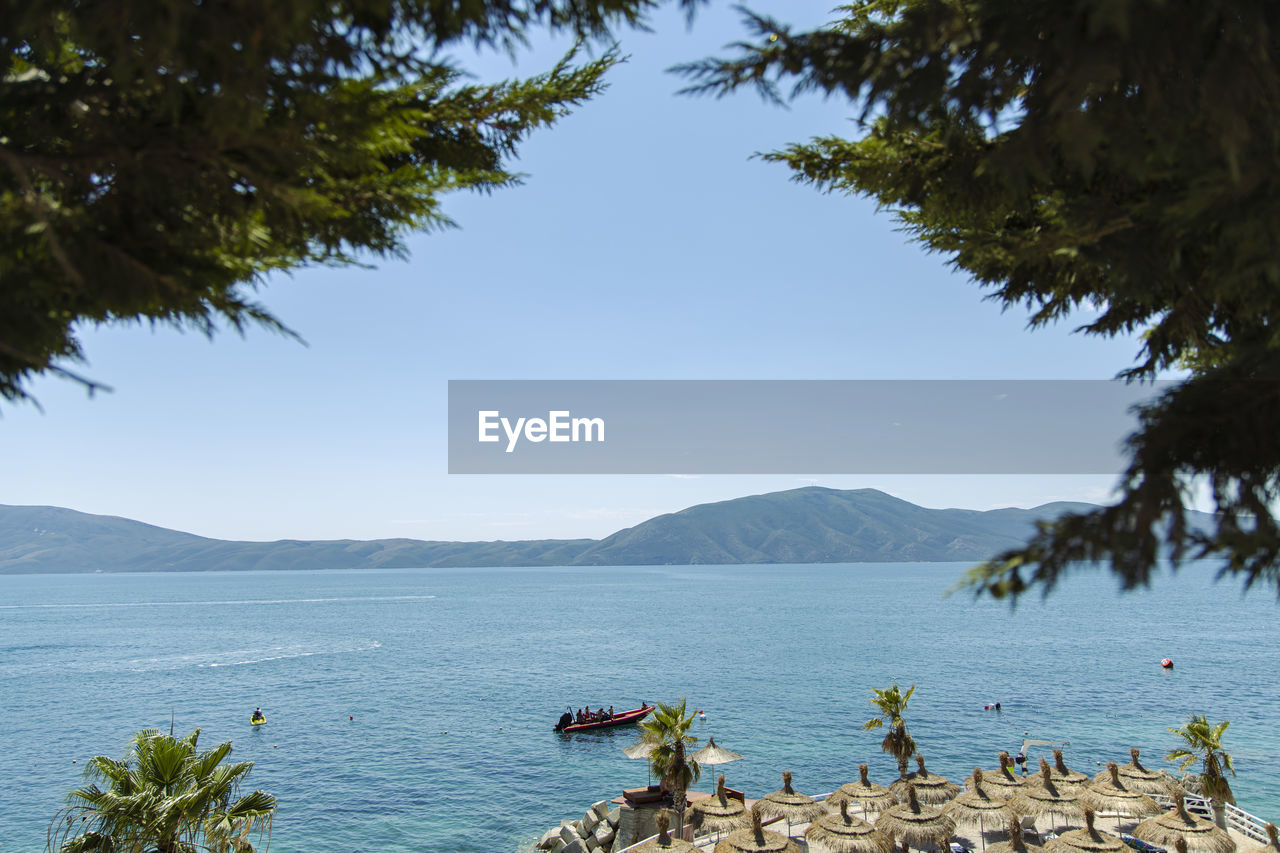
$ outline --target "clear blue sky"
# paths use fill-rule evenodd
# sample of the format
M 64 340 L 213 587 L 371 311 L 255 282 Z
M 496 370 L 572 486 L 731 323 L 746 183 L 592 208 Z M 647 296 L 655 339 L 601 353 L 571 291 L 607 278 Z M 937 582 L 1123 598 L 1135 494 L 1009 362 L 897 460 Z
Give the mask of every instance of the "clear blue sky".
M 1024 314 L 983 301 L 980 288 L 910 242 L 869 201 L 822 194 L 791 182 L 787 170 L 750 156 L 819 134 L 851 134 L 849 105 L 810 97 L 783 110 L 745 92 L 723 100 L 676 95 L 685 82 L 666 71 L 672 64 L 710 56 L 746 33 L 727 3 L 713 2 L 689 27 L 674 8 L 654 17 L 652 33 L 620 32 L 626 63 L 613 71 L 608 92 L 525 144 L 518 165 L 526 185 L 487 196 L 456 194 L 445 205 L 461 229 L 412 237 L 408 262 L 379 262 L 376 269 L 306 270 L 275 280 L 259 294 L 263 302 L 306 340 L 308 347 L 261 330 L 204 337 L 139 326 L 85 331 L 86 374 L 116 389 L 90 400 L 78 386 L 52 378 L 33 385 L 45 413 L 28 406 L 1 407 L 0 503 L 56 505 L 126 517 L 224 539 L 345 538 L 500 539 L 597 536 L 688 505 L 815 483 L 836 488 L 876 487 L 926 506 L 1029 506 L 1057 499 L 1104 500 L 1111 477 L 825 477 L 802 471 L 788 477 L 450 476 L 446 473 L 446 382 L 451 379 L 617 379 L 1108 378 L 1132 363 L 1137 343 L 1071 335 L 1072 324 L 1029 333 Z M 464 63 L 487 79 L 547 69 L 567 45 L 540 41 L 514 68 L 506 56 L 484 56 Z M 804 29 L 827 21 L 830 1 L 775 0 L 751 6 Z

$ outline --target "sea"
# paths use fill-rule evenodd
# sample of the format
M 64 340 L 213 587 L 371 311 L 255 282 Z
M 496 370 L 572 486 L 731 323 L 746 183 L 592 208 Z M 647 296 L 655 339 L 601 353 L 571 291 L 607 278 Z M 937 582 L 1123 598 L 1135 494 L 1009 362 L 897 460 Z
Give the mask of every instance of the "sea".
M 1271 589 L 1243 594 L 1237 581 L 1214 582 L 1214 568 L 1192 564 L 1146 588 L 1122 594 L 1110 573 L 1082 570 L 1044 600 L 1035 594 L 1017 605 L 947 593 L 966 565 L 886 564 L 35 575 L 0 577 L 0 853 L 45 850 L 47 830 L 92 755 L 123 756 L 133 733 L 147 727 L 182 734 L 199 727 L 202 747 L 232 741 L 234 759 L 255 762 L 247 783 L 279 799 L 268 848 L 279 853 L 442 851 L 505 853 L 527 850 L 546 829 L 649 779 L 645 762 L 623 756 L 636 728 L 563 736 L 551 730 L 564 709 L 686 700 L 689 712 L 702 711 L 691 732 L 744 756 L 731 764 L 706 768 L 697 789 L 710 789 L 716 774 L 753 797 L 781 788 L 781 771 L 792 771 L 796 790 L 819 795 L 857 778 L 858 763 L 870 763 L 872 780 L 888 784 L 897 767 L 879 748 L 883 732 L 864 731 L 872 688 L 915 686 L 906 720 L 930 770 L 959 781 L 975 767 L 995 768 L 999 751 L 1017 752 L 1024 738 L 1064 742 L 1067 765 L 1092 774 L 1137 746 L 1147 767 L 1177 769 L 1163 758 L 1178 742 L 1168 731 L 1196 713 L 1231 722 L 1223 743 L 1235 759 L 1234 789 L 1241 807 L 1267 820 L 1280 816 L 1280 606 Z M 254 729 L 248 716 L 259 705 L 269 722 Z

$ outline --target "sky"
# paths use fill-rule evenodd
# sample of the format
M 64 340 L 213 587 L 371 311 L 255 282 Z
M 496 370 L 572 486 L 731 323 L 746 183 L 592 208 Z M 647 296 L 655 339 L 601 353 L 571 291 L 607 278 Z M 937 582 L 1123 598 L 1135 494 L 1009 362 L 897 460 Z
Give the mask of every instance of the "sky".
M 60 379 L 42 378 L 30 387 L 41 406 L 0 404 L 0 504 L 57 506 L 130 518 L 211 537 L 248 540 L 409 538 L 463 540 L 601 537 L 659 514 L 701 503 L 809 485 L 880 489 L 923 506 L 984 509 L 1065 500 L 1106 501 L 1113 476 L 824 476 L 820 471 L 767 476 L 448 475 L 446 383 L 462 379 L 1107 379 L 1134 363 L 1137 341 L 1073 334 L 1087 316 L 1029 332 L 1026 314 L 984 300 L 979 286 L 909 241 L 871 200 L 819 193 L 752 155 L 821 135 L 853 135 L 849 103 L 810 96 L 781 108 L 745 91 L 722 99 L 677 94 L 687 81 L 669 72 L 670 66 L 718 54 L 748 33 L 730 4 L 714 0 L 688 25 L 677 8 L 655 14 L 649 32 L 618 32 L 625 63 L 611 71 L 608 91 L 523 144 L 517 164 L 525 184 L 488 195 L 456 194 L 444 202 L 458 229 L 410 237 L 407 261 L 370 260 L 374 269 L 308 269 L 272 279 L 257 297 L 307 344 L 260 330 L 204 336 L 135 324 L 82 331 L 88 363 L 75 369 L 114 390 L 89 398 L 81 387 Z M 501 53 L 459 58 L 483 80 L 547 71 L 569 44 L 540 36 L 515 62 Z M 749 4 L 800 30 L 829 21 L 830 0 L 777 0 Z

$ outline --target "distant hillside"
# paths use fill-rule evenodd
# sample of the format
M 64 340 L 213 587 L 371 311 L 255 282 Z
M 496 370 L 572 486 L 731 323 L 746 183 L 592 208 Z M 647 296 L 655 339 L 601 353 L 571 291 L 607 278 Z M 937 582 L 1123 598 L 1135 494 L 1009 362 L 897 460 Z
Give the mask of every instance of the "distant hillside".
M 649 520 L 603 539 L 472 542 L 419 541 L 411 539 L 249 542 L 210 539 L 118 517 L 91 515 L 57 507 L 0 506 L 0 574 L 31 573 L 326 569 L 440 567 L 942 561 L 978 561 L 1019 543 L 1032 531 L 1034 521 L 1091 506 L 1087 504 L 1053 503 L 1032 509 L 968 510 L 923 508 L 873 489 L 847 491 L 810 487 L 696 506 Z
M 1090 505 L 1057 503 L 1031 510 L 1007 509 L 988 511 L 926 509 L 873 489 L 847 491 L 811 487 L 696 506 L 650 520 L 614 534 L 587 548 L 574 562 L 595 565 L 787 563 L 929 561 L 978 561 L 1017 544 L 1032 532 L 1035 520 Z

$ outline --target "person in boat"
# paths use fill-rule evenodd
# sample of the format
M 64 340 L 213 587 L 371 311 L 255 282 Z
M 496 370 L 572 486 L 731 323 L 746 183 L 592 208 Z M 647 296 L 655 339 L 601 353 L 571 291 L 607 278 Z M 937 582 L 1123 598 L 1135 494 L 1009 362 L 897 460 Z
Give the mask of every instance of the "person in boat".
M 573 724 L 574 720 L 572 713 L 568 710 L 562 714 L 556 727 L 556 729 L 561 731 L 568 726 Z
M 251 717 L 251 721 L 258 721 L 266 719 L 261 711 L 260 707 L 256 707 Z
M 614 712 L 612 704 L 606 713 L 606 720 L 613 718 Z

